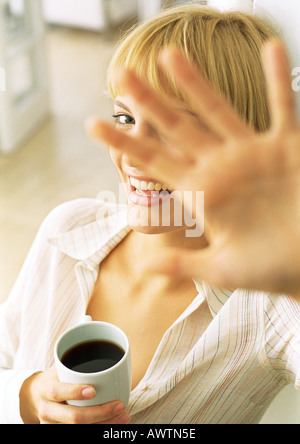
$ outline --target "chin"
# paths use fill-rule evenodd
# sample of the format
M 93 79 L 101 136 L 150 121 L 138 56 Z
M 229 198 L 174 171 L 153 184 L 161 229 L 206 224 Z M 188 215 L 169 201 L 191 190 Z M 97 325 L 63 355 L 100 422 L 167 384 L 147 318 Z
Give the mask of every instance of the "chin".
M 168 233 L 180 230 L 184 227 L 180 226 L 175 226 L 173 220 L 172 216 L 172 212 L 167 212 L 164 214 L 162 205 L 150 206 L 143 206 L 129 202 L 128 205 L 128 226 L 135 231 L 145 234 L 159 234 Z

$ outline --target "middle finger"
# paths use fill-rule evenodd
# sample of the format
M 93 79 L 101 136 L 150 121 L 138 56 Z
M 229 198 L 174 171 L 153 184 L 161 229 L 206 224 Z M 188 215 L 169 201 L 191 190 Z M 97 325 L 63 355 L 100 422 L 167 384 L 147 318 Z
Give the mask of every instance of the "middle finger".
M 171 70 L 181 88 L 188 96 L 195 107 L 205 119 L 205 122 L 213 132 L 223 139 L 236 139 L 237 137 L 246 138 L 252 135 L 252 131 L 248 125 L 242 119 L 227 100 L 223 96 L 213 89 L 209 82 L 208 82 L 195 66 L 191 64 L 179 50 L 172 48 L 167 48 L 161 53 L 160 61 L 162 68 L 167 71 Z
M 124 90 L 132 96 L 143 114 L 167 141 L 172 143 L 175 149 L 188 156 L 192 159 L 196 156 L 198 150 L 205 148 L 216 142 L 218 138 L 212 134 L 200 119 L 199 115 L 192 111 L 191 107 L 172 98 L 167 99 L 158 94 L 152 87 L 148 85 L 132 71 L 128 70 L 123 70 L 120 76 L 120 83 Z
M 119 401 L 114 402 L 103 405 L 84 407 L 80 407 L 69 405 L 63 403 L 49 402 L 45 402 L 40 409 L 39 414 L 42 423 L 46 424 L 47 423 L 54 424 L 52 423 L 69 424 L 97 424 L 95 423 L 112 424 L 125 423 L 127 417 L 127 423 L 129 420 L 129 415 L 124 412 L 124 406 L 121 410 Z

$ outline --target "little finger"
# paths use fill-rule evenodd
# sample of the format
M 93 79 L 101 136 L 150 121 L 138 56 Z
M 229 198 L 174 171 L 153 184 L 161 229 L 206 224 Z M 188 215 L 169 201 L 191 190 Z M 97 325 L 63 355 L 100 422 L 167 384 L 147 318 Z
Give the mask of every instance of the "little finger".
M 240 137 L 245 138 L 250 136 L 253 132 L 238 114 L 227 100 L 217 92 L 213 88 L 200 72 L 197 67 L 190 63 L 180 51 L 174 48 L 168 48 L 162 51 L 160 58 L 160 63 L 163 69 L 168 72 L 171 70 L 181 89 L 187 94 L 195 108 L 204 119 L 209 128 L 222 139 L 235 139 Z

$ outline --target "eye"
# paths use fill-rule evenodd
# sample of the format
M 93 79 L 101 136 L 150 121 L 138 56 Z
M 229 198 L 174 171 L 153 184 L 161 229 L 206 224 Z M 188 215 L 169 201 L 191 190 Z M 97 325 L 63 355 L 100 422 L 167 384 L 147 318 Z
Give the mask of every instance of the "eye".
M 134 119 L 130 116 L 126 114 L 120 114 L 122 113 L 111 116 L 115 119 L 116 126 L 117 125 L 131 125 L 135 123 Z

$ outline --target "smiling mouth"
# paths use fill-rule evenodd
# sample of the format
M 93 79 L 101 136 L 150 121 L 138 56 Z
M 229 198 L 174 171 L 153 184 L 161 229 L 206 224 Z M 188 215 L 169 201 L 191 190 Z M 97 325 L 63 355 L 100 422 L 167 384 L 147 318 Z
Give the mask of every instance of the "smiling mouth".
M 163 191 L 168 191 L 166 192 L 171 193 L 171 190 L 169 190 L 167 185 L 163 184 L 163 185 L 157 182 L 142 180 L 137 179 L 133 177 L 130 177 L 129 180 L 130 180 L 130 184 L 134 191 L 141 194 L 142 195 L 149 195 L 153 192 L 154 195 L 159 195 L 159 193 Z
M 170 196 L 172 192 L 167 185 L 158 182 L 152 181 L 148 181 L 144 179 L 138 179 L 129 175 L 129 185 L 130 191 L 129 196 L 132 201 L 137 204 L 144 206 L 150 206 L 161 202 L 166 199 Z

